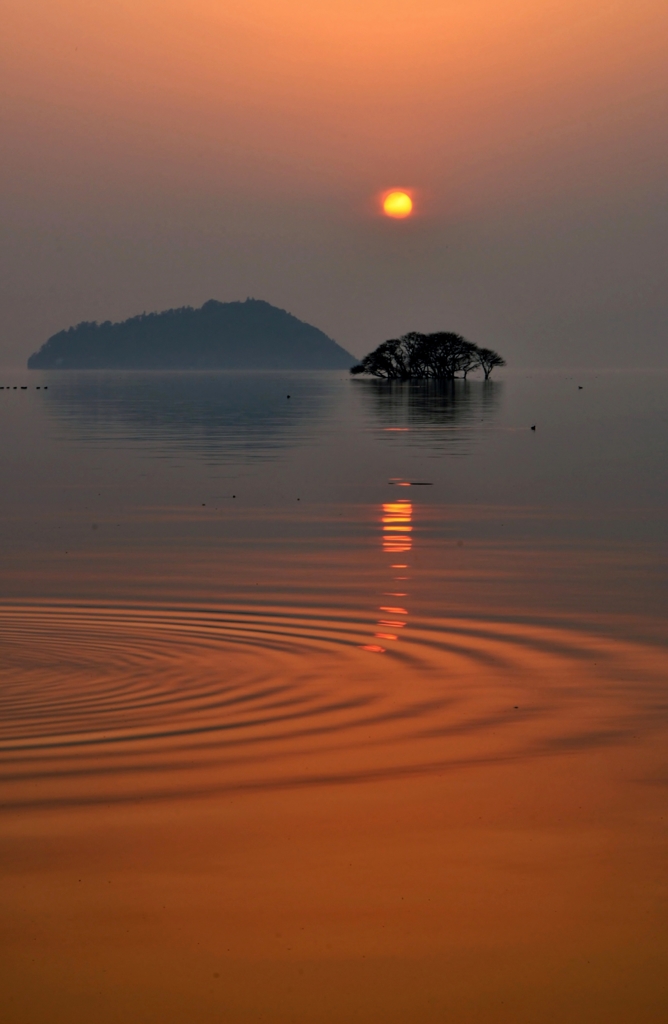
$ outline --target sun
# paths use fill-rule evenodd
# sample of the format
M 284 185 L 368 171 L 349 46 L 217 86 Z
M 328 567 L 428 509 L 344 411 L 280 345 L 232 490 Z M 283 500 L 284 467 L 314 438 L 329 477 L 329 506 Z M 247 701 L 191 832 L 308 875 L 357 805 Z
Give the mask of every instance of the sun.
M 405 218 L 411 215 L 413 208 L 413 202 L 411 197 L 407 192 L 399 190 L 393 190 L 385 195 L 383 201 L 383 210 L 386 216 L 401 219 Z

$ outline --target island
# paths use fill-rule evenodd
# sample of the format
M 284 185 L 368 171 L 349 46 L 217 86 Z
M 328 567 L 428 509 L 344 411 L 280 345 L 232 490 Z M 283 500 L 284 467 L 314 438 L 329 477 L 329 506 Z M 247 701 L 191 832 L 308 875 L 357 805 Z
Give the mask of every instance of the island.
M 381 379 L 405 381 L 416 379 L 454 380 L 459 377 L 466 379 L 469 373 L 479 369 L 483 371 L 485 381 L 489 380 L 492 370 L 496 367 L 505 365 L 505 361 L 495 350 L 479 347 L 455 332 L 437 332 L 429 334 L 413 332 L 384 342 L 350 369 L 352 375 L 367 374 Z
M 199 308 L 185 307 L 135 316 L 122 322 L 83 322 L 53 335 L 28 360 L 28 369 L 52 370 L 79 369 L 186 370 L 215 369 L 295 370 L 348 369 L 355 360 L 353 356 L 320 330 L 265 301 L 249 298 L 244 301 L 226 302 L 210 300 Z

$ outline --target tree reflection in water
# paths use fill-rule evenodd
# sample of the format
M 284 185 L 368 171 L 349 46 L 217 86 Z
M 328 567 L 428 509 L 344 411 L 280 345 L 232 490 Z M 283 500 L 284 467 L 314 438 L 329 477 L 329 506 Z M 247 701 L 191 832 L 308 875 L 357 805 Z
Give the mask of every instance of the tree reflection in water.
M 423 447 L 426 441 L 437 445 L 447 439 L 448 445 L 470 439 L 473 433 L 468 428 L 489 422 L 499 409 L 503 394 L 503 382 L 418 380 L 402 382 L 360 379 L 354 381 L 355 390 L 360 395 L 368 417 L 388 432 L 400 431 L 410 433 L 410 427 L 420 427 L 420 443 Z M 403 440 L 410 445 L 410 436 Z

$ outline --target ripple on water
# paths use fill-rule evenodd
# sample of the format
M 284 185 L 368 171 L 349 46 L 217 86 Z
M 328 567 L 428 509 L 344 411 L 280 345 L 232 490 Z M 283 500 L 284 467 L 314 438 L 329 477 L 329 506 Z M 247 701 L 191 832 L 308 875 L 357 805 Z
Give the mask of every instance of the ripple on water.
M 384 653 L 369 642 L 374 619 L 338 609 L 250 605 L 196 607 L 51 603 L 0 606 L 0 758 L 5 808 L 167 798 L 213 792 L 353 782 L 455 769 L 471 765 L 551 755 L 592 745 L 614 743 L 651 726 L 659 706 L 667 659 L 663 648 L 560 623 L 495 619 L 433 618 L 413 619 L 397 644 Z

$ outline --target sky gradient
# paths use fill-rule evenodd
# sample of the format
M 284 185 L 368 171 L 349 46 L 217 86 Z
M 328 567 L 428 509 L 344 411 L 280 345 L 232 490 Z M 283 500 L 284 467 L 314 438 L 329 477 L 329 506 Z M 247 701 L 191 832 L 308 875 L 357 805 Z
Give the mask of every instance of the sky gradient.
M 84 319 L 121 319 L 136 313 L 217 299 L 263 298 L 316 325 L 358 356 L 404 330 L 455 330 L 503 352 L 513 366 L 666 365 L 666 203 L 666 125 L 668 9 L 661 0 L 401 0 L 105 0 L 1 0 L 3 31 L 0 42 L 2 319 L 0 364 L 18 365 L 53 332 Z M 381 217 L 379 196 L 393 187 L 412 189 L 416 214 L 402 222 Z

